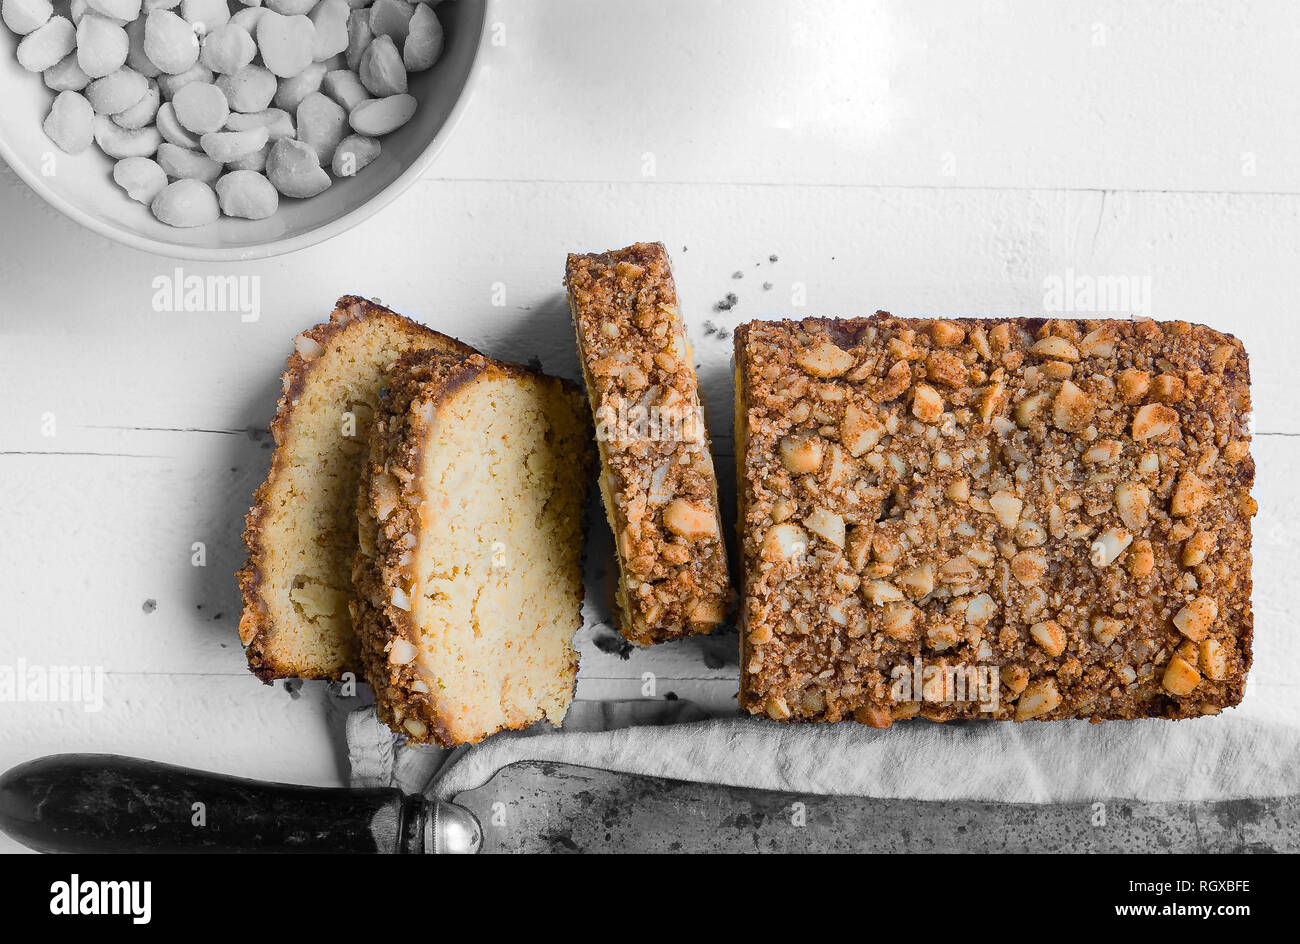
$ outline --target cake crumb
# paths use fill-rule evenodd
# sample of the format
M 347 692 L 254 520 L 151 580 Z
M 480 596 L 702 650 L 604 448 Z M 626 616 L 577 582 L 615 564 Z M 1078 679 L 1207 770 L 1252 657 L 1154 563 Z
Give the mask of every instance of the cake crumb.
M 603 653 L 616 656 L 624 661 L 629 660 L 634 647 L 627 639 L 617 632 L 607 632 L 593 636 L 593 644 Z

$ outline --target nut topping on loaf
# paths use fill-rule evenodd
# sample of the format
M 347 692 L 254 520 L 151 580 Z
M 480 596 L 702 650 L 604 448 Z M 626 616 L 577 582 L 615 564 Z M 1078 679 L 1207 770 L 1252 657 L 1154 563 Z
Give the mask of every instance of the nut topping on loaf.
M 618 585 L 613 596 L 617 628 L 638 646 L 710 631 L 725 618 L 731 599 L 714 469 L 692 361 L 665 248 L 657 244 L 639 244 L 610 253 L 568 256 L 566 283 L 602 463 L 601 493 L 615 539 Z
M 837 720 L 849 717 L 881 728 L 900 718 L 1092 719 L 1199 717 L 1239 703 L 1251 660 L 1250 518 L 1254 513 L 1248 362 L 1240 341 L 1197 324 L 1130 321 L 899 319 L 882 313 L 869 319 L 752 322 L 736 332 L 738 466 L 745 579 L 741 621 L 741 705 L 773 719 Z

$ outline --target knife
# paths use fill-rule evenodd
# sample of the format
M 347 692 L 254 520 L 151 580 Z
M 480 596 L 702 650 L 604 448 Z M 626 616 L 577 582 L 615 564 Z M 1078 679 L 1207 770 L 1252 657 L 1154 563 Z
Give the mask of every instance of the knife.
M 472 853 L 480 849 L 482 834 L 475 816 L 455 804 L 406 795 L 396 788 L 360 789 L 325 788 L 256 781 L 116 755 L 64 754 L 35 759 L 0 775 L 0 830 L 38 852 L 123 853 L 213 852 L 334 853 Z
M 557 763 L 521 762 L 502 769 L 485 785 L 455 796 L 455 804 L 405 796 L 395 789 L 353 790 L 266 783 L 110 755 L 58 755 L 26 763 L 0 777 L 0 830 L 39 851 L 79 852 L 250 851 L 273 852 L 707 852 L 1244 852 L 1300 852 L 1300 796 L 1209 802 L 1152 803 L 1121 799 L 1059 804 L 905 800 L 800 795 L 642 777 Z M 194 826 L 196 802 L 204 805 L 206 826 Z

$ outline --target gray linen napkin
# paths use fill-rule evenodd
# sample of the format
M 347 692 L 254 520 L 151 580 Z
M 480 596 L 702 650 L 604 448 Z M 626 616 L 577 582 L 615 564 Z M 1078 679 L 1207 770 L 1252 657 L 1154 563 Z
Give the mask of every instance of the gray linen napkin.
M 444 798 L 481 786 L 502 768 L 518 761 L 549 761 L 657 777 L 797 793 L 944 800 L 965 799 L 1016 802 L 1072 802 L 1117 798 L 1151 801 L 1215 800 L 1290 795 L 1300 790 L 1300 734 L 1294 726 L 1265 722 L 1233 714 L 1175 722 L 1060 722 L 1037 724 L 905 722 L 881 732 L 859 725 L 781 725 L 749 717 L 709 718 L 687 701 L 640 700 L 623 702 L 576 701 L 560 731 L 543 724 L 522 732 L 494 736 L 481 744 L 453 749 L 410 747 L 377 721 L 373 708 L 360 708 L 349 717 L 347 736 L 355 786 L 391 785 Z
M 704 719 L 708 715 L 687 701 L 638 699 L 617 701 L 575 700 L 566 715 L 562 730 L 542 722 L 523 731 L 501 732 L 482 744 L 445 748 L 429 745 L 411 746 L 380 721 L 372 704 L 353 710 L 347 718 L 346 735 L 352 786 L 360 788 L 397 786 L 407 793 L 431 793 L 431 785 L 444 771 L 449 771 L 469 752 L 479 753 L 489 744 L 522 741 L 510 754 L 518 754 L 487 772 L 476 786 L 486 782 L 500 768 L 516 761 L 528 760 L 533 740 L 543 736 L 609 731 L 647 725 L 667 725 Z M 494 762 L 485 757 L 489 767 Z

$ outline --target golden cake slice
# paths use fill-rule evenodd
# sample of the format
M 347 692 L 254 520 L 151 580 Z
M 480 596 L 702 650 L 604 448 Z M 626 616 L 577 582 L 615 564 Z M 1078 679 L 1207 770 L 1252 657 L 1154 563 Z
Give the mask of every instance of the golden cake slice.
M 364 663 L 381 718 L 410 741 L 449 745 L 476 742 L 499 730 L 521 728 L 544 719 L 558 726 L 572 700 L 579 660 L 571 639 L 580 626 L 582 517 L 594 459 L 585 407 L 576 385 L 515 365 L 422 352 L 406 355 L 395 364 L 374 425 L 356 507 L 360 544 L 353 577 L 359 592 L 354 608 Z
M 602 471 L 600 482 L 603 501 L 613 534 L 618 581 L 612 596 L 616 627 L 632 643 L 644 645 L 710 631 L 725 618 L 731 599 L 715 472 L 696 378 L 666 251 L 661 244 L 640 244 L 608 253 L 568 256 L 565 281 L 588 395 L 595 420 Z
M 741 634 L 741 706 L 777 720 L 857 720 L 880 728 L 910 716 L 1014 720 L 1184 718 L 1212 714 L 1240 702 L 1252 657 L 1251 536 L 1253 461 L 1250 452 L 1248 359 L 1240 340 L 1201 325 L 1148 320 L 906 319 L 881 314 L 871 318 L 752 322 L 736 332 L 738 462 L 745 580 Z
M 357 544 L 355 508 L 357 486 L 368 447 L 369 428 L 387 368 L 406 350 L 431 350 L 465 356 L 475 352 L 470 347 L 359 297 L 341 297 L 329 320 L 298 335 L 282 379 L 282 395 L 270 429 L 276 445 L 269 474 L 256 493 L 243 536 L 249 559 L 238 575 L 244 601 L 239 630 L 251 671 L 265 681 L 281 678 L 338 679 L 346 672 L 360 672 L 359 648 L 347 607 L 353 596 L 351 572 Z

